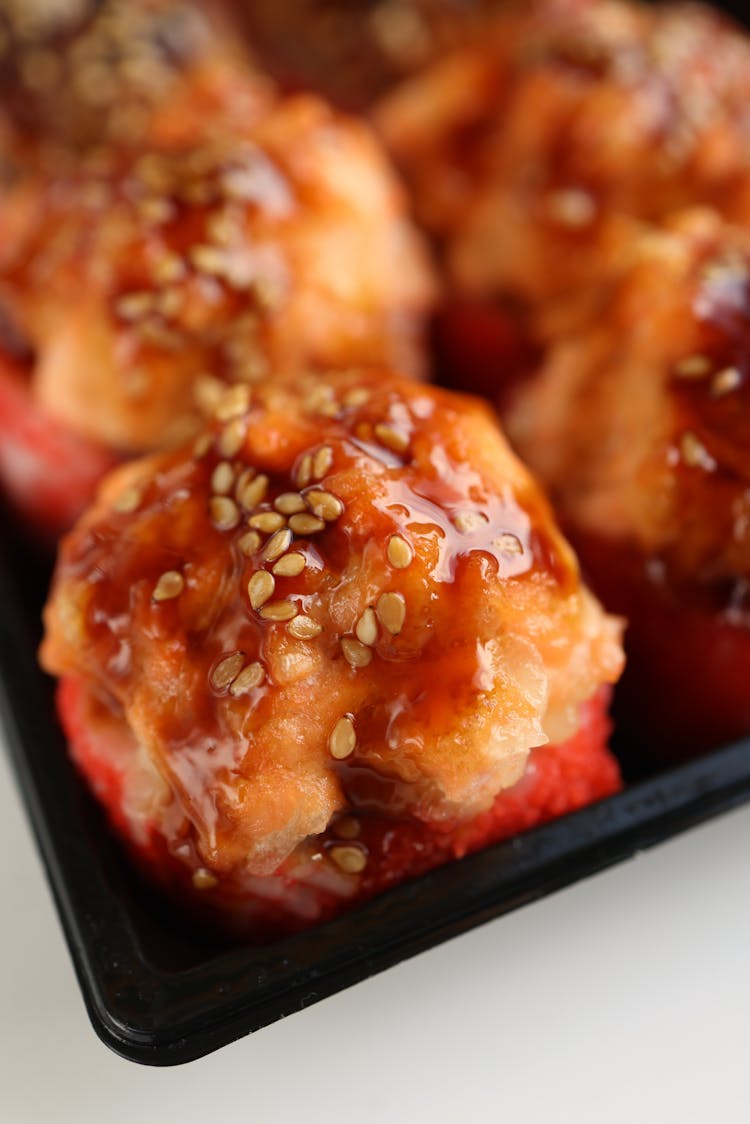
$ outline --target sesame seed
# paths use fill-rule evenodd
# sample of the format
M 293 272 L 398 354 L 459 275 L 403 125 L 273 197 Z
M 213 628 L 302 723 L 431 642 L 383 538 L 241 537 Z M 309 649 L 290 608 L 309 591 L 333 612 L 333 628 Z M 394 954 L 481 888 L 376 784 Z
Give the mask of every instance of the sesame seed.
M 172 284 L 182 280 L 186 272 L 184 261 L 176 254 L 170 253 L 166 253 L 156 260 L 153 267 L 153 275 L 154 279 L 158 284 L 165 285 Z
M 303 497 L 297 492 L 289 492 L 280 494 L 274 501 L 274 507 L 280 512 L 287 516 L 299 513 L 305 511 L 307 506 Z
M 222 461 L 217 464 L 212 473 L 211 480 L 211 487 L 213 492 L 221 495 L 225 495 L 232 489 L 235 479 L 234 471 L 231 465 L 227 461 Z
M 210 517 L 214 525 L 218 530 L 226 531 L 235 528 L 240 520 L 240 512 L 233 500 L 225 496 L 213 496 L 209 502 Z
M 706 471 L 715 471 L 717 463 L 696 435 L 690 431 L 685 431 L 680 440 L 680 452 L 683 460 L 688 467 L 700 468 Z
M 192 882 L 195 889 L 200 890 L 208 890 L 213 888 L 218 884 L 218 880 L 214 874 L 210 872 L 207 868 L 201 867 L 196 870 L 192 876 Z
M 290 528 L 284 527 L 273 534 L 264 547 L 262 554 L 264 560 L 270 562 L 274 562 L 282 556 L 288 550 L 291 545 L 293 536 Z
M 351 637 L 342 637 L 340 642 L 342 651 L 347 662 L 354 668 L 361 668 L 369 665 L 372 659 L 372 651 L 370 647 Z
M 286 522 L 284 516 L 276 512 L 267 511 L 252 515 L 248 521 L 249 526 L 264 533 L 269 534 L 279 530 L 284 527 Z
M 230 421 L 244 413 L 250 405 L 250 389 L 243 384 L 233 386 L 225 391 L 215 413 L 217 419 L 222 422 Z
M 212 444 L 212 435 L 209 433 L 202 433 L 196 440 L 193 447 L 193 456 L 197 459 L 202 459 L 208 452 Z
M 262 541 L 258 531 L 249 531 L 242 536 L 238 542 L 238 546 L 241 552 L 246 556 L 250 556 L 258 551 Z
M 342 839 L 351 840 L 358 838 L 361 833 L 361 824 L 354 816 L 343 816 L 334 824 L 333 829 L 338 837 Z
M 313 458 L 310 454 L 305 454 L 302 458 L 296 472 L 296 482 L 301 489 L 305 487 L 311 482 Z
M 327 522 L 332 522 L 338 519 L 344 512 L 344 504 L 340 499 L 331 493 L 320 490 L 311 490 L 304 496 L 307 504 L 315 515 Z
M 246 433 L 246 424 L 243 418 L 235 418 L 227 424 L 219 436 L 217 442 L 219 452 L 226 457 L 234 457 L 240 450 L 244 442 Z
M 284 555 L 276 562 L 272 569 L 273 574 L 277 576 L 292 577 L 298 576 L 304 570 L 306 563 L 306 559 L 304 555 L 298 552 L 294 552 Z
M 348 716 L 343 716 L 336 723 L 329 737 L 329 750 L 334 759 L 341 760 L 347 758 L 352 754 L 356 746 L 356 736 L 352 719 Z
M 358 639 L 361 643 L 370 646 L 374 645 L 377 639 L 378 630 L 377 627 L 377 619 L 374 611 L 370 606 L 364 611 L 356 625 L 355 632 Z
M 374 429 L 374 433 L 378 441 L 393 452 L 402 453 L 408 449 L 409 445 L 409 437 L 402 432 L 389 425 L 380 423 L 375 425 Z
M 322 627 L 318 622 L 307 616 L 303 615 L 298 615 L 288 626 L 288 631 L 295 639 L 312 639 L 321 633 Z
M 259 609 L 268 601 L 275 591 L 275 580 L 273 576 L 265 570 L 261 570 L 254 573 L 249 580 L 248 585 L 248 593 L 251 605 L 255 610 Z
M 333 464 L 333 450 L 328 446 L 322 446 L 315 454 L 312 460 L 312 476 L 319 480 L 329 472 Z
M 377 617 L 381 624 L 391 635 L 396 636 L 402 631 L 406 612 L 406 605 L 404 597 L 400 593 L 388 592 L 381 595 L 376 605 Z
M 242 653 L 237 651 L 221 659 L 215 666 L 210 675 L 211 685 L 217 690 L 223 690 L 229 687 L 242 669 L 244 662 L 244 657 Z
M 711 381 L 711 394 L 715 397 L 721 397 L 731 392 L 739 387 L 742 381 L 742 377 L 740 371 L 735 367 L 727 367 L 715 374 Z
M 307 535 L 316 533 L 324 529 L 325 525 L 323 520 L 311 514 L 302 513 L 291 516 L 289 520 L 289 526 L 295 534 Z
M 387 556 L 390 563 L 397 569 L 403 569 L 409 566 L 413 559 L 414 553 L 412 548 L 408 542 L 399 535 L 394 535 L 388 540 L 387 552 Z
M 259 503 L 263 502 L 268 488 L 269 479 L 266 475 L 262 474 L 254 478 L 247 481 L 241 488 L 238 485 L 237 494 L 237 498 L 243 509 L 249 511 L 254 509 Z
M 195 269 L 203 273 L 220 277 L 224 271 L 226 262 L 226 254 L 215 246 L 209 245 L 197 245 L 190 248 L 188 255 L 191 262 Z
M 113 505 L 114 511 L 125 514 L 134 512 L 139 507 L 142 497 L 138 489 L 131 487 L 123 491 L 117 498 Z
M 298 613 L 297 607 L 293 602 L 287 601 L 278 601 L 264 605 L 259 612 L 262 618 L 270 621 L 281 622 L 291 621 Z
M 185 584 L 183 575 L 179 572 L 174 570 L 170 570 L 163 573 L 159 578 L 155 586 L 152 596 L 154 601 L 160 602 L 173 599 L 179 596 L 183 591 Z
M 524 549 L 523 545 L 518 537 L 512 533 L 506 532 L 493 540 L 493 544 L 500 552 L 513 555 L 522 554 Z
M 231 684 L 229 690 L 231 695 L 236 697 L 259 687 L 265 678 L 265 670 L 262 664 L 258 662 L 254 662 L 244 667 Z
M 345 394 L 342 400 L 344 406 L 350 408 L 357 408 L 367 403 L 371 396 L 370 391 L 364 388 L 354 388 Z
M 709 359 L 702 355 L 692 355 L 679 361 L 675 366 L 675 372 L 679 377 L 688 379 L 697 378 L 701 378 L 709 373 L 711 365 Z
M 211 375 L 202 375 L 197 377 L 193 385 L 193 396 L 197 406 L 204 414 L 209 415 L 215 411 L 222 399 L 225 389 L 225 384 Z
M 343 872 L 351 874 L 361 873 L 367 865 L 367 857 L 365 851 L 360 847 L 352 845 L 336 845 L 330 848 L 330 856 L 335 863 Z
M 456 514 L 453 521 L 456 528 L 460 533 L 467 534 L 476 532 L 482 527 L 486 525 L 489 521 L 483 513 L 471 511 L 463 511 Z
M 140 291 L 122 295 L 115 303 L 115 310 L 118 316 L 126 320 L 137 320 L 148 314 L 154 308 L 155 300 L 155 294 L 147 291 Z

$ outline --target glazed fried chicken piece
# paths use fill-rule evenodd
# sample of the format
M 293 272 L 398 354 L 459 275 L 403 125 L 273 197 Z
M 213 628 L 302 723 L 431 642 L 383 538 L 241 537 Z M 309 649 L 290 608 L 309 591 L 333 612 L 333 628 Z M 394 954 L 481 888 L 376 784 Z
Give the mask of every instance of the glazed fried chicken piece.
M 750 234 L 725 224 L 715 212 L 696 209 L 641 237 L 621 275 L 608 285 L 598 316 L 552 346 L 539 374 L 519 395 L 506 420 L 517 448 L 547 484 L 594 584 L 609 606 L 628 614 L 631 661 L 624 688 L 640 719 L 647 708 L 657 741 L 675 752 L 708 748 L 750 729 L 746 684 L 750 657 L 746 602 L 750 567 L 748 500 L 750 493 L 750 403 L 748 383 L 750 348 Z
M 576 562 L 530 476 L 510 452 L 484 405 L 374 369 L 229 390 L 214 422 L 197 443 L 123 467 L 107 479 L 93 508 L 64 542 L 47 612 L 43 664 L 65 680 L 62 708 L 75 757 L 111 805 L 110 814 L 134 845 L 155 847 L 222 910 L 257 913 L 259 900 L 274 900 L 283 912 L 321 917 L 426 868 L 617 788 L 617 768 L 605 750 L 604 688 L 621 671 L 620 627 L 580 584 Z
M 700 5 L 623 3 L 618 0 L 537 0 L 501 7 L 480 45 L 446 56 L 384 100 L 377 115 L 381 130 L 412 186 L 423 222 L 444 244 L 448 270 L 459 290 L 481 296 L 504 296 L 532 309 L 597 281 L 619 262 L 641 220 L 658 220 L 680 207 L 709 203 L 726 216 L 743 221 L 748 217 L 748 174 L 750 170 L 750 45 L 745 35 L 720 13 Z

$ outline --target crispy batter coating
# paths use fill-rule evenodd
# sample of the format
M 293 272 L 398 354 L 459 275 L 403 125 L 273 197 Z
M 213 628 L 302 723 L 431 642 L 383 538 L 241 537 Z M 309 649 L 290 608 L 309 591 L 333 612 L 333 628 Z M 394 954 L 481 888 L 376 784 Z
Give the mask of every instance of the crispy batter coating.
M 89 437 L 124 452 L 166 447 L 190 434 L 224 382 L 253 382 L 271 370 L 291 373 L 364 362 L 388 362 L 417 375 L 422 369 L 421 327 L 433 295 L 433 280 L 422 244 L 406 219 L 401 191 L 367 125 L 339 116 L 314 97 L 290 98 L 240 124 L 232 113 L 215 117 L 209 130 L 201 118 L 184 117 L 171 101 L 135 153 L 124 146 L 98 146 L 73 170 L 38 176 L 15 194 L 0 213 L 0 296 L 37 353 L 32 392 L 48 413 Z M 255 80 L 234 78 L 241 91 Z
M 596 316 L 553 345 L 537 378 L 521 391 L 507 421 L 519 451 L 548 484 L 567 524 L 581 533 L 632 546 L 663 569 L 667 580 L 699 586 L 734 584 L 750 577 L 750 392 L 748 362 L 750 351 L 750 234 L 723 223 L 717 213 L 703 209 L 683 213 L 637 241 L 620 276 L 609 284 Z
M 579 580 L 577 564 L 531 477 L 510 452 L 484 405 L 374 369 L 307 380 L 292 387 L 272 383 L 229 390 L 209 431 L 193 446 L 132 463 L 108 478 L 93 509 L 64 542 L 46 616 L 43 663 L 55 674 L 83 679 L 104 707 L 127 724 L 143 749 L 143 769 L 158 773 L 149 808 L 174 855 L 215 872 L 266 874 L 340 813 L 359 806 L 446 825 L 479 813 L 522 775 L 531 747 L 568 738 L 582 721 L 581 704 L 621 671 L 620 622 L 606 616 Z
M 708 203 L 734 219 L 747 219 L 750 158 L 750 42 L 723 15 L 701 5 L 624 3 L 614 0 L 534 0 L 501 9 L 479 45 L 446 57 L 384 101 L 378 115 L 381 130 L 414 189 L 424 223 L 444 241 L 452 278 L 467 290 L 537 301 L 556 297 L 608 273 L 628 247 L 638 220 L 659 220 L 675 208 Z

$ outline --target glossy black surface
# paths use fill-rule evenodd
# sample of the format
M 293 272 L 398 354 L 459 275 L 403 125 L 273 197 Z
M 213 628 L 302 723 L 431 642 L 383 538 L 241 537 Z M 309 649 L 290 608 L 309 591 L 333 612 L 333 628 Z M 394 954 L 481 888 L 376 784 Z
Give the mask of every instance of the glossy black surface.
M 54 717 L 52 684 L 36 666 L 35 654 L 46 566 L 13 544 L 14 570 L 0 570 L 0 704 L 14 764 L 59 910 L 91 1020 L 102 1041 L 124 1057 L 147 1064 L 170 1065 L 192 1060 L 457 934 L 625 858 L 700 821 L 750 799 L 750 740 L 649 779 L 636 780 L 623 794 L 454 864 L 388 893 L 359 911 L 310 932 L 263 948 L 220 945 L 165 908 L 135 877 L 66 757 L 63 739 Z

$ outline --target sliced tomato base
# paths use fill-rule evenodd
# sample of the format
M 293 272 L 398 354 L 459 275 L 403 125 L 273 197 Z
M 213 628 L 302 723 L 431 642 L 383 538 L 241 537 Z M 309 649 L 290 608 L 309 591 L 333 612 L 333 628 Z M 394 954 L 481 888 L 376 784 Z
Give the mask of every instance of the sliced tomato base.
M 42 539 L 53 541 L 70 528 L 91 500 L 100 478 L 117 463 L 117 458 L 109 451 L 52 417 L 35 402 L 22 364 L 0 354 L 0 486 L 10 505 L 27 525 Z
M 175 852 L 188 849 L 167 841 L 158 824 L 133 816 L 126 806 L 127 773 L 136 745 L 124 722 L 110 713 L 79 678 L 63 678 L 58 689 L 58 709 L 74 761 L 98 800 L 103 804 L 112 825 L 147 878 L 193 914 L 196 921 L 207 920 L 256 943 L 263 943 L 322 922 L 360 905 L 385 890 L 449 862 L 617 792 L 622 787 L 618 763 L 606 747 L 611 725 L 607 713 L 610 691 L 605 688 L 583 706 L 581 726 L 575 735 L 562 743 L 534 749 L 524 776 L 515 786 L 501 793 L 487 811 L 469 822 L 436 826 L 359 808 L 337 818 L 323 835 L 307 841 L 271 876 L 215 876 L 192 860 L 183 861 Z M 352 859 L 365 859 L 362 870 L 346 870 Z

